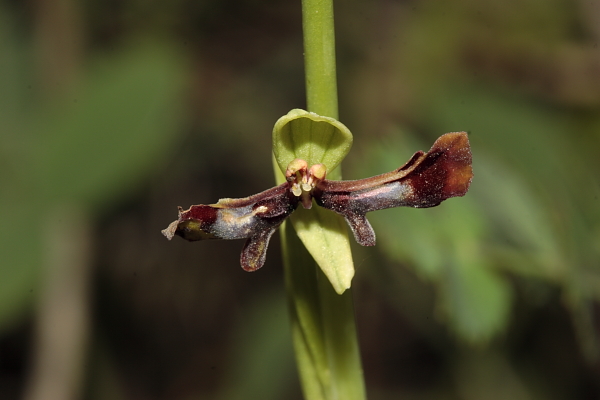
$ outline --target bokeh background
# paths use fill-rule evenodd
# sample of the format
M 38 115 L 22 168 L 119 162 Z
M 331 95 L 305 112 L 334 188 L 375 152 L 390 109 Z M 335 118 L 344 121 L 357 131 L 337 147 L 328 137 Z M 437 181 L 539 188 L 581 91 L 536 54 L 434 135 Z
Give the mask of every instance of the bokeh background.
M 0 1 L 0 388 L 0 399 L 53 400 L 301 399 L 288 325 L 278 237 L 272 242 L 265 267 L 256 273 L 244 273 L 238 264 L 242 241 L 189 243 L 182 240 L 166 241 L 159 232 L 178 216 L 176 207 L 250 195 L 274 185 L 269 141 L 274 122 L 291 109 L 305 107 L 300 10 L 300 1 L 276 0 L 79 1 L 73 0 Z M 355 133 L 355 144 L 343 167 L 346 179 L 361 178 L 398 168 L 417 149 L 427 150 L 436 137 L 448 131 L 468 130 L 473 150 L 475 177 L 468 195 L 432 209 L 392 209 L 369 215 L 379 238 L 376 248 L 353 248 L 357 270 L 353 290 L 369 399 L 458 399 L 463 400 L 600 399 L 600 3 L 588 0 L 351 0 L 336 3 L 340 119 Z

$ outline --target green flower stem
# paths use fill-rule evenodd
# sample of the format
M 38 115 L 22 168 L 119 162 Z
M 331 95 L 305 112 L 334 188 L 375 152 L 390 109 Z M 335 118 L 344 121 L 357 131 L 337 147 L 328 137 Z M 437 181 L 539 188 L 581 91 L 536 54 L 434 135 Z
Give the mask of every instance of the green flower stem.
M 335 42 L 333 7 L 333 0 L 302 0 L 303 29 L 305 68 L 305 76 L 307 99 L 307 110 L 325 116 L 338 119 L 337 82 L 336 75 Z
M 286 287 L 290 304 L 290 315 L 292 323 L 292 334 L 301 383 L 306 400 L 361 400 L 366 398 L 354 318 L 354 314 L 351 294 L 349 289 L 340 296 L 334 291 L 329 281 L 315 263 L 298 238 L 290 224 L 286 223 L 281 229 Z
M 328 280 L 301 243 L 290 223 L 281 228 L 286 286 L 290 304 L 293 339 L 303 392 L 306 400 L 360 400 L 366 397 L 355 324 L 351 290 L 346 290 L 341 296 L 336 293 Z M 307 101 L 308 111 L 337 119 L 338 115 L 335 58 L 335 44 L 332 0 L 302 0 Z M 341 179 L 341 169 L 337 168 L 328 174 L 329 179 Z

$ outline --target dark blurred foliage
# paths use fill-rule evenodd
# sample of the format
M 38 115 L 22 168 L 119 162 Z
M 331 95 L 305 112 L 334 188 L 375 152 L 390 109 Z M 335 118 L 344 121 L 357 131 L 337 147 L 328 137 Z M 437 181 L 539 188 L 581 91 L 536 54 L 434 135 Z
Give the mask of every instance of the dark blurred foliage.
M 159 233 L 176 215 L 176 206 L 215 202 L 221 197 L 244 197 L 274 185 L 269 140 L 273 123 L 292 108 L 304 107 L 300 1 L 114 1 L 33 0 L 0 4 L 0 219 L 3 223 L 0 272 L 0 399 L 54 399 L 48 388 L 63 387 L 72 399 L 301 399 L 288 328 L 278 238 L 271 244 L 265 268 L 248 274 L 239 267 L 240 242 L 167 242 Z M 415 150 L 426 150 L 437 136 L 449 131 L 468 130 L 473 150 L 475 177 L 469 195 L 428 210 L 394 209 L 369 215 L 379 238 L 376 248 L 355 248 L 356 275 L 354 292 L 369 399 L 600 399 L 599 319 L 600 315 L 600 134 L 600 7 L 595 2 L 567 0 L 380 1 L 336 3 L 340 117 L 355 135 L 355 145 L 344 165 L 346 179 L 362 178 L 399 167 Z

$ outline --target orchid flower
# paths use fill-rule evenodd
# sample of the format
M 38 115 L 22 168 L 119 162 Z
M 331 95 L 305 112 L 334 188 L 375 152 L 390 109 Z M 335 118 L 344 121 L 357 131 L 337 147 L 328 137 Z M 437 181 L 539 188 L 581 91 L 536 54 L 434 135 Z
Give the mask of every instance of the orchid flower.
M 363 246 L 375 246 L 375 232 L 366 218 L 368 212 L 403 206 L 421 208 L 438 206 L 445 199 L 466 195 L 473 175 L 471 163 L 472 159 L 468 137 L 465 132 L 446 133 L 438 138 L 428 152 L 418 151 L 402 166 L 390 172 L 364 179 L 347 181 L 326 180 L 327 169 L 324 164 L 316 164 L 309 167 L 306 161 L 298 158 L 289 163 L 285 173 L 286 181 L 280 185 L 249 197 L 238 199 L 225 198 L 212 205 L 194 205 L 185 211 L 179 207 L 179 217 L 161 232 L 170 240 L 176 235 L 190 241 L 210 239 L 247 239 L 241 254 L 241 267 L 247 271 L 255 271 L 264 265 L 268 244 L 273 233 L 295 210 L 300 203 L 307 209 L 311 208 L 313 199 L 320 206 L 343 216 L 352 230 L 356 241 Z

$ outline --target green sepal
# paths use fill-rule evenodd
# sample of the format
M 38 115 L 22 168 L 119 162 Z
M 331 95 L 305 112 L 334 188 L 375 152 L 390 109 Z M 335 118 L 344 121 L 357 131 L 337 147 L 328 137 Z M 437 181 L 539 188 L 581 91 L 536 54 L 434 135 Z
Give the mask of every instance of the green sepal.
M 298 236 L 313 258 L 327 277 L 338 294 L 342 294 L 346 289 L 350 288 L 352 279 L 354 275 L 354 268 L 346 221 L 340 216 L 330 211 L 314 205 L 309 211 L 300 206 L 290 218 L 292 224 Z
M 348 152 L 352 144 L 352 134 L 343 124 L 333 118 L 325 117 L 299 109 L 294 109 L 277 121 L 273 130 L 273 143 L 274 159 L 281 173 L 275 173 L 278 184 L 284 182 L 284 173 L 289 163 L 296 158 L 304 159 L 309 166 L 320 163 L 326 165 L 329 179 L 333 177 L 340 179 L 339 168 L 332 173 Z M 300 207 L 290 218 L 295 231 L 308 251 L 332 284 L 335 291 L 340 294 L 350 287 L 354 272 L 354 268 L 346 222 L 341 216 L 314 205 L 309 211 Z
M 353 139 L 351 132 L 345 125 L 335 119 L 299 109 L 293 109 L 286 115 L 280 118 L 275 124 L 273 131 L 273 152 L 281 173 L 285 173 L 287 166 L 292 160 L 299 158 L 307 161 L 309 166 L 320 163 L 325 165 L 329 174 L 328 179 L 339 179 L 339 177 L 332 177 L 331 172 L 338 166 L 349 151 L 352 145 Z

